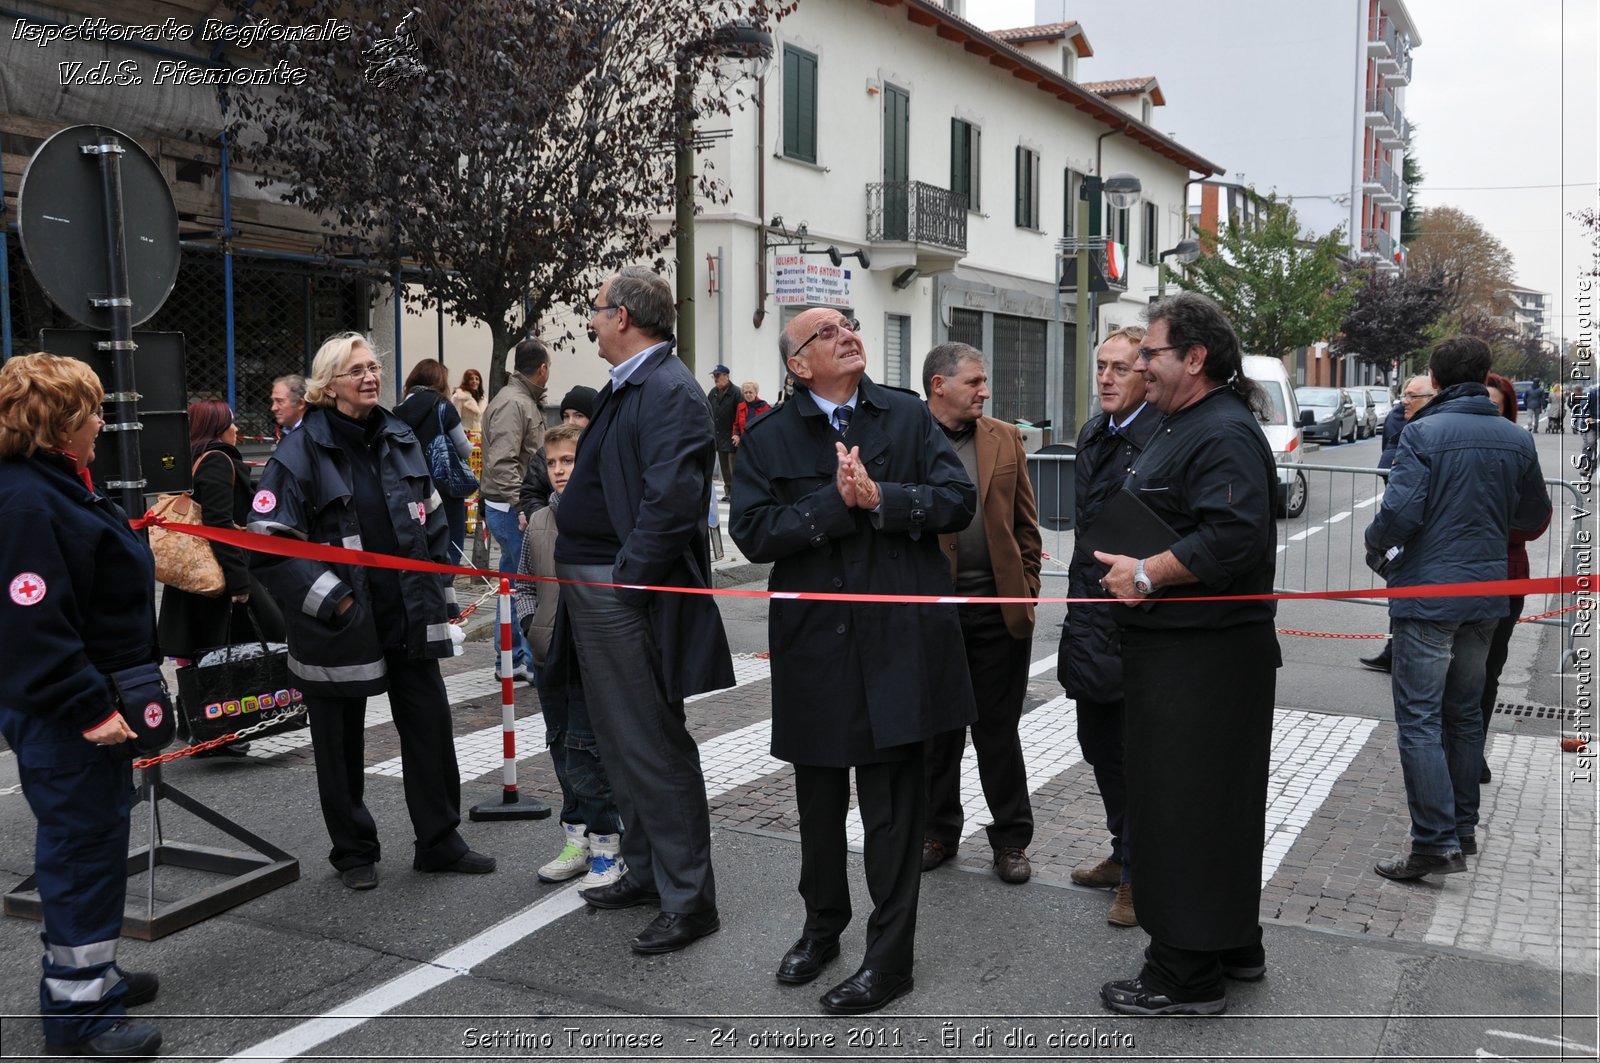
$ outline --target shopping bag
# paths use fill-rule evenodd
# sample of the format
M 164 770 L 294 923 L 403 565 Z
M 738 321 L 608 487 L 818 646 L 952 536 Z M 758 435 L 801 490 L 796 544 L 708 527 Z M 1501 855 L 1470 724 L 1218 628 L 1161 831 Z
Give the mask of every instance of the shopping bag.
M 221 647 L 204 654 L 193 664 L 177 669 L 180 708 L 192 742 L 203 742 L 270 720 L 279 720 L 273 726 L 254 733 L 252 738 L 269 736 L 308 726 L 303 693 L 294 686 L 288 667 L 287 645 L 280 643 L 248 643 Z
M 149 530 L 149 546 L 155 561 L 157 582 L 205 597 L 220 597 L 226 588 L 225 575 L 208 541 L 197 536 L 153 524 Z M 166 524 L 197 526 L 203 524 L 200 504 L 188 492 L 160 495 L 150 510 L 154 515 L 164 519 Z M 204 455 L 193 464 L 196 470 Z

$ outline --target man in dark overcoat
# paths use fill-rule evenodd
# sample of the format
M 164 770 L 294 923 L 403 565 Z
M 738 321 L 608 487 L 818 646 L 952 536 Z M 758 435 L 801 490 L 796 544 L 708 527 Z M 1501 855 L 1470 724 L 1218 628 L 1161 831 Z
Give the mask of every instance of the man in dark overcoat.
M 1245 376 L 1238 336 L 1215 302 L 1186 291 L 1152 307 L 1136 367 L 1145 376 L 1147 399 L 1165 415 L 1159 431 L 1135 461 L 1124 485 L 1176 534 L 1169 547 L 1141 558 L 1096 551 L 1095 558 L 1109 567 L 1101 585 L 1124 604 L 1112 606 L 1122 639 L 1128 832 L 1139 885 L 1138 920 L 1152 938 L 1138 977 L 1105 983 L 1100 994 L 1108 1008 L 1126 1014 L 1219 1014 L 1227 1008 L 1224 978 L 1255 980 L 1266 972 L 1259 919 L 1260 877 L 1276 675 L 1281 659 L 1274 626 L 1275 602 L 1230 597 L 1271 594 L 1275 562 L 1273 514 L 1279 487 L 1272 452 L 1258 420 L 1267 403 L 1260 386 Z
M 910 990 L 925 808 L 923 741 L 969 724 L 976 718 L 957 611 L 949 605 L 774 601 L 771 610 L 773 756 L 794 763 L 802 848 L 799 890 L 807 911 L 802 936 L 781 960 L 776 977 L 789 985 L 810 982 L 839 951 L 839 936 L 851 919 L 845 828 L 852 766 L 865 833 L 865 863 L 872 909 L 861 969 L 820 998 L 824 1010 L 842 1015 L 875 1011 Z M 780 338 L 780 352 L 796 383 L 795 397 L 749 426 L 736 468 L 731 517 L 732 537 L 749 560 L 773 563 L 770 590 L 901 595 L 950 594 L 950 565 L 939 549 L 938 535 L 964 529 L 976 508 L 976 490 L 941 430 L 915 394 L 878 386 L 867 378 L 858 323 L 829 308 L 814 308 L 793 319 Z
M 1115 890 L 1106 921 L 1120 927 L 1136 927 L 1131 850 L 1127 833 L 1127 792 L 1124 768 L 1124 704 L 1121 638 L 1108 603 L 1083 600 L 1110 597 L 1100 584 L 1108 568 L 1094 557 L 1087 541 L 1103 508 L 1121 489 L 1131 467 L 1156 434 L 1162 418 L 1161 411 L 1147 401 L 1145 376 L 1136 370 L 1137 350 L 1146 333 L 1141 326 L 1126 326 L 1109 335 L 1096 353 L 1096 385 L 1102 412 L 1086 422 L 1079 434 L 1073 467 L 1077 529 L 1068 574 L 1070 604 L 1059 647 L 1059 677 L 1066 695 L 1074 699 L 1078 741 L 1084 758 L 1092 768 L 1105 811 L 1111 854 L 1093 865 L 1072 870 L 1074 884 Z
M 623 820 L 622 856 L 628 870 L 618 882 L 582 891 L 586 904 L 607 910 L 659 903 L 661 914 L 630 943 L 642 955 L 675 951 L 720 928 L 710 854 L 709 812 L 698 748 L 686 727 L 684 698 L 735 684 L 720 611 L 708 596 L 643 590 L 643 586 L 710 587 L 708 526 L 713 447 L 711 418 L 705 397 L 689 370 L 671 353 L 675 313 L 671 287 L 652 271 L 628 267 L 604 282 L 593 305 L 590 328 L 610 369 L 610 382 L 597 394 L 589 426 L 580 439 L 575 467 L 557 513 L 556 574 L 565 581 L 559 608 L 572 632 L 593 726 Z

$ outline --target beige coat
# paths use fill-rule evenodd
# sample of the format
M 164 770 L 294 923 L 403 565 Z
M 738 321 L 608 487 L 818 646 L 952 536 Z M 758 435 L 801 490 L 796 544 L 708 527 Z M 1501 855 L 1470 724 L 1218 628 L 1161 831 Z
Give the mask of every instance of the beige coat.
M 487 500 L 515 504 L 519 496 L 528 462 L 542 445 L 545 425 L 542 407 L 545 395 L 545 387 L 531 384 L 519 376 L 514 376 L 490 401 L 483 417 L 483 474 L 481 478 L 481 496 Z
M 483 400 L 477 399 L 468 391 L 458 388 L 452 394 L 452 402 L 460 415 L 464 430 L 471 432 L 480 431 L 485 404 Z

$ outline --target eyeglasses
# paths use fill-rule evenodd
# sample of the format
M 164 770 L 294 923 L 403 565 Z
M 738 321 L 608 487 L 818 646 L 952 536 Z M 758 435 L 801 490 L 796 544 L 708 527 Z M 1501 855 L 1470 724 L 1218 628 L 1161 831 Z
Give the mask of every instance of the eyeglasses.
M 589 306 L 592 315 L 601 312 L 618 310 L 624 308 L 622 304 L 601 304 L 591 303 Z
M 1139 358 L 1149 361 L 1162 352 L 1182 350 L 1186 349 L 1187 345 L 1170 345 L 1159 347 L 1140 347 L 1136 349 L 1136 354 Z
M 854 334 L 858 333 L 861 325 L 858 319 L 850 318 L 837 322 L 831 322 L 823 325 L 795 350 L 794 356 L 798 356 L 810 343 L 818 339 L 825 341 L 832 341 L 842 328 Z
M 381 378 L 384 368 L 379 364 L 370 364 L 365 366 L 361 366 L 339 374 L 335 374 L 336 378 L 348 379 L 352 381 L 359 381 L 367 377 Z
M 1431 393 L 1420 394 L 1408 392 L 1404 392 L 1401 397 L 1403 401 L 1414 401 L 1430 399 L 1435 396 Z

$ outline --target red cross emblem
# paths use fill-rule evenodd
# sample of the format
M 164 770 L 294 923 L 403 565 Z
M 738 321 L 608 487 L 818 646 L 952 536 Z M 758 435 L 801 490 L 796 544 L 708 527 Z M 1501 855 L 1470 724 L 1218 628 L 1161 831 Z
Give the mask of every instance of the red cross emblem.
M 32 606 L 43 600 L 47 591 L 47 584 L 38 574 L 30 572 L 22 572 L 10 581 L 9 592 L 11 600 L 21 606 Z
M 151 702 L 145 707 L 143 715 L 147 726 L 153 729 L 157 728 L 161 725 L 164 715 L 163 706 L 158 702 Z

